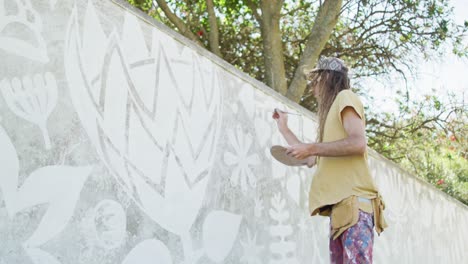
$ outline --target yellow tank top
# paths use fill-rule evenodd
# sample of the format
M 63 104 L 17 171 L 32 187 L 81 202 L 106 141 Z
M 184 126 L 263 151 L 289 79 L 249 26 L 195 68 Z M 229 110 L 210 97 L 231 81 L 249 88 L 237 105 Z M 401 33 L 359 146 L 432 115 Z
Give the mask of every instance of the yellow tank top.
M 378 195 L 378 190 L 371 176 L 367 160 L 367 150 L 364 155 L 359 155 L 339 157 L 319 157 L 317 160 L 317 168 L 314 176 L 312 182 L 309 195 L 309 209 L 312 216 L 318 213 L 322 215 L 329 215 L 329 210 L 324 210 L 327 206 L 335 204 L 352 195 L 369 199 L 375 199 Z M 343 139 L 347 137 L 341 118 L 341 112 L 346 107 L 352 107 L 365 123 L 364 109 L 359 97 L 350 90 L 344 90 L 339 93 L 331 106 L 325 122 L 323 140 L 323 142 L 329 142 Z

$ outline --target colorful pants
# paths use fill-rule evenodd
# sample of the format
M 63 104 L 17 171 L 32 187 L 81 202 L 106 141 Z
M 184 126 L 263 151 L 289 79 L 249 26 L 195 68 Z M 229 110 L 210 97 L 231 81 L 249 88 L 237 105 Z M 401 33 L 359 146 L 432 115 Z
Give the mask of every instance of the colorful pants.
M 334 240 L 331 236 L 329 245 L 331 264 L 365 264 L 372 263 L 372 254 L 374 234 L 373 229 L 374 224 L 373 219 L 373 214 L 367 213 L 360 210 L 359 213 L 359 219 L 357 223 L 344 232 Z

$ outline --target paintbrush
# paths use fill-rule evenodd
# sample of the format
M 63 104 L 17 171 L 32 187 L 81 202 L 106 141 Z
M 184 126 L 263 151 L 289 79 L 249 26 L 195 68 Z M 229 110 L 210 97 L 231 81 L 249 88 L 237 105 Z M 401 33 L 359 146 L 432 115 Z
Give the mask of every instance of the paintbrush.
M 273 113 L 274 115 L 278 113 L 276 112 L 279 111 L 282 113 L 293 115 L 298 115 L 299 116 L 302 114 L 296 113 L 286 112 L 275 108 Z

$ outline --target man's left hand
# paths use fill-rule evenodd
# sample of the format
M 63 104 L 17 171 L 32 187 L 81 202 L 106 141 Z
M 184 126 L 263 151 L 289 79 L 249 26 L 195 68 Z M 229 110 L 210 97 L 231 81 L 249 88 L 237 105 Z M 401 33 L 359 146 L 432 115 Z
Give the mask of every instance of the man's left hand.
M 290 155 L 299 160 L 304 159 L 312 155 L 311 150 L 312 144 L 308 144 L 303 143 L 299 144 L 298 144 L 287 147 L 286 154 L 289 155 Z

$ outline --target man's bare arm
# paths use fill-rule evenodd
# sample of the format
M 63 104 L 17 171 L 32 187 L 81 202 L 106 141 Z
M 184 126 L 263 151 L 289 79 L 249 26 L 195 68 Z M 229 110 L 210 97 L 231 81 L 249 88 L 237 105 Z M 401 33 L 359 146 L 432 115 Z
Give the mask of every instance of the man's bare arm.
M 297 145 L 299 144 L 304 145 L 297 137 L 289 128 L 287 125 L 287 114 L 282 112 L 283 111 L 274 111 L 278 113 L 274 113 L 273 117 L 276 121 L 280 132 L 283 136 L 289 145 Z M 303 159 L 307 158 L 306 164 L 309 168 L 314 166 L 315 164 L 316 166 L 316 157 L 311 155 L 308 156 Z
M 289 128 L 290 127 L 288 127 L 280 129 L 280 132 L 283 136 L 286 141 L 289 145 L 301 144 L 302 143 L 297 137 Z
M 341 140 L 331 142 L 304 144 L 298 144 L 288 148 L 288 153 L 299 159 L 303 159 L 311 155 L 316 156 L 323 156 L 332 157 L 356 155 L 363 155 L 366 150 L 367 144 L 365 136 L 365 130 L 364 123 L 352 107 L 347 107 L 341 112 L 344 128 L 348 136 Z
M 288 120 L 288 114 L 280 110 L 276 109 L 274 111 L 273 118 L 277 123 L 279 131 L 283 136 L 286 141 L 289 145 L 301 144 L 302 142 L 298 140 L 298 139 L 294 133 L 290 130 L 287 124 Z

